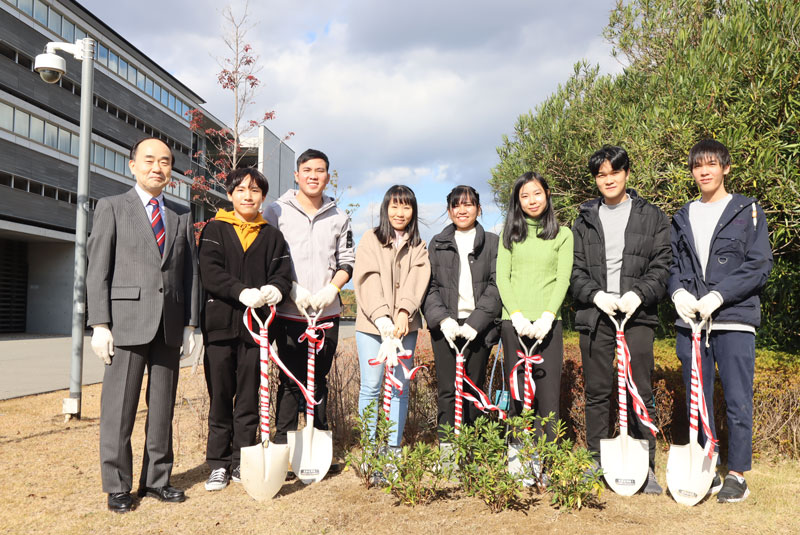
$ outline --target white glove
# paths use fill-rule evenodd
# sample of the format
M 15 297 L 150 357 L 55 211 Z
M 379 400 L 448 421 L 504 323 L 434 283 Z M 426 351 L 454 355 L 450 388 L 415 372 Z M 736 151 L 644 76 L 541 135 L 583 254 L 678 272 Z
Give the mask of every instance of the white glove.
M 270 306 L 277 305 L 281 300 L 283 296 L 278 288 L 273 285 L 264 285 L 259 290 L 262 298 L 265 304 Z
M 688 323 L 690 320 L 695 321 L 695 314 L 697 313 L 699 304 L 697 299 L 685 289 L 679 289 L 673 294 L 672 299 L 679 317 Z
M 529 330 L 531 326 L 531 322 L 520 312 L 513 312 L 510 317 L 512 325 L 519 336 L 526 336 L 524 331 Z
M 392 366 L 397 366 L 399 362 L 398 356 L 398 352 L 404 350 L 401 340 L 397 338 L 387 338 L 381 343 L 376 360 L 379 362 L 386 362 L 387 365 Z
M 93 334 L 91 340 L 91 345 L 94 352 L 106 365 L 111 365 L 111 358 L 114 354 L 114 349 L 113 336 L 107 325 L 109 324 L 99 324 L 93 326 Z
M 531 337 L 540 341 L 544 339 L 551 329 L 556 316 L 548 311 L 542 312 L 542 316 L 533 323 L 531 331 Z
M 334 302 L 339 293 L 339 289 L 332 283 L 330 283 L 311 296 L 309 302 L 311 307 L 316 310 L 322 310 Z
M 642 302 L 640 297 L 634 291 L 628 291 L 616 302 L 616 306 L 619 311 L 626 314 L 626 317 L 630 317 L 638 308 Z
M 183 332 L 183 341 L 182 348 L 183 348 L 181 360 L 190 356 L 194 350 L 196 345 L 194 335 L 195 327 L 191 326 L 185 326 Z
M 478 333 L 475 329 L 465 322 L 460 328 L 458 334 L 469 342 L 473 341 L 476 337 Z
M 310 305 L 309 301 L 311 296 L 310 292 L 295 281 L 293 281 L 290 293 L 290 297 L 300 312 L 303 314 Z
M 375 325 L 378 329 L 381 336 L 384 340 L 392 337 L 395 328 L 394 324 L 389 316 L 383 316 L 375 319 Z
M 612 295 L 602 291 L 598 291 L 593 299 L 594 305 L 607 315 L 613 317 L 617 309 L 617 299 Z
M 448 317 L 440 322 L 440 329 L 445 338 L 448 342 L 452 343 L 459 334 L 460 327 L 455 319 Z
M 697 311 L 704 320 L 708 318 L 723 304 L 723 300 L 718 291 L 712 291 L 701 298 L 697 303 Z
M 264 304 L 264 300 L 260 290 L 256 288 L 245 288 L 240 294 L 238 299 L 241 303 L 247 307 L 256 308 L 261 308 Z

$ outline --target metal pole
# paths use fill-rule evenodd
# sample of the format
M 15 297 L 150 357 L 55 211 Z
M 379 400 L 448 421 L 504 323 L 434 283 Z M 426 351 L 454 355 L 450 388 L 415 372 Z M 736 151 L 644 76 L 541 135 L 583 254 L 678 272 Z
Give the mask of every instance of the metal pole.
M 87 263 L 86 246 L 87 239 L 89 174 L 93 107 L 94 40 L 86 37 L 82 42 L 83 53 L 82 64 L 80 118 L 80 139 L 77 194 L 74 270 L 72 329 L 72 344 L 70 386 L 70 397 L 64 400 L 64 412 L 68 418 L 73 417 L 80 420 L 81 412 L 83 350 L 84 342 L 85 320 L 86 270 Z

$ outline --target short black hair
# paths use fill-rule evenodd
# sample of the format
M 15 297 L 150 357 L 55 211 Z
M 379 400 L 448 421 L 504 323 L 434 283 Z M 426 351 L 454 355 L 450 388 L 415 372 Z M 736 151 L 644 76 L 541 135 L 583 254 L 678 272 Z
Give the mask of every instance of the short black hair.
M 461 204 L 465 199 L 474 204 L 478 208 L 480 209 L 479 193 L 474 188 L 468 185 L 460 185 L 453 188 L 447 197 L 447 203 L 449 209 L 455 208 Z
M 704 162 L 710 158 L 715 158 L 722 168 L 732 165 L 731 164 L 731 157 L 729 151 L 725 145 L 720 142 L 713 139 L 703 139 L 694 145 L 690 150 L 687 163 L 690 171 L 696 166 Z
M 267 178 L 255 168 L 249 167 L 232 170 L 225 178 L 225 188 L 228 194 L 232 194 L 236 187 L 240 185 L 243 180 L 249 175 L 251 178 L 261 190 L 264 196 L 268 195 L 269 185 Z
M 138 148 L 140 144 L 146 141 L 151 140 L 156 140 L 162 142 L 168 149 L 170 153 L 171 159 L 171 166 L 174 166 L 175 160 L 174 154 L 172 151 L 172 149 L 166 141 L 157 137 L 152 136 L 148 136 L 140 139 L 133 145 L 130 151 L 129 158 L 131 160 L 135 160 L 135 156 Z
M 606 160 L 610 163 L 612 169 L 616 171 L 621 169 L 628 172 L 630 168 L 630 161 L 627 152 L 621 147 L 606 144 L 590 156 L 588 163 L 588 167 L 591 174 L 594 178 L 598 175 L 599 169 Z
M 297 170 L 299 170 L 301 164 L 313 159 L 321 159 L 325 161 L 326 167 L 326 171 L 330 170 L 329 169 L 329 160 L 326 154 L 321 151 L 314 149 L 308 149 L 299 155 L 297 162 Z

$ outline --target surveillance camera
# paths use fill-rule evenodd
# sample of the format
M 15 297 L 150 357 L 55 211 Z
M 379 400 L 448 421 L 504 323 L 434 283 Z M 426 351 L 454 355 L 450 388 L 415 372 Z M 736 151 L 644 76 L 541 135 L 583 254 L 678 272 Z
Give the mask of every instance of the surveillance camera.
M 38 72 L 43 81 L 47 83 L 54 84 L 58 82 L 66 70 L 66 61 L 60 56 L 53 53 L 44 53 L 36 56 L 34 66 L 34 70 Z

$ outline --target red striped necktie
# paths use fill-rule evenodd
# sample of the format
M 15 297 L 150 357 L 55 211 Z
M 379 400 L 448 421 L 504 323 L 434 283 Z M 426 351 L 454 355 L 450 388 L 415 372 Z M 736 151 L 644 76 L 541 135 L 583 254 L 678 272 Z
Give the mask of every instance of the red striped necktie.
M 160 253 L 163 256 L 165 241 L 165 228 L 163 223 L 162 216 L 158 201 L 156 198 L 152 198 L 148 204 L 152 206 L 152 209 L 150 218 L 151 226 L 155 236 Z

